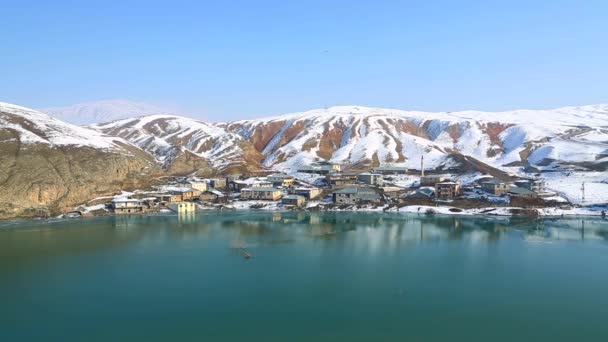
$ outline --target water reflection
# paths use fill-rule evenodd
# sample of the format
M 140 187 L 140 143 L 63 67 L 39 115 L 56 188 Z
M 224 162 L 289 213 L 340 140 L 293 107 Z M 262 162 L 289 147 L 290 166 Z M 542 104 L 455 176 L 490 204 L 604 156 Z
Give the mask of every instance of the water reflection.
M 34 262 L 58 256 L 116 250 L 134 245 L 165 244 L 174 241 L 188 241 L 199 244 L 212 240 L 224 241 L 226 247 L 255 247 L 275 245 L 307 243 L 326 244 L 328 249 L 340 246 L 351 246 L 353 250 L 371 253 L 378 250 L 398 249 L 411 244 L 450 242 L 473 244 L 493 244 L 504 238 L 528 242 L 585 241 L 605 241 L 608 237 L 608 227 L 602 219 L 542 219 L 433 216 L 390 213 L 315 212 L 212 212 L 195 215 L 122 216 L 52 222 L 48 221 L 25 221 L 0 228 L 0 268 L 17 267 L 24 263 Z

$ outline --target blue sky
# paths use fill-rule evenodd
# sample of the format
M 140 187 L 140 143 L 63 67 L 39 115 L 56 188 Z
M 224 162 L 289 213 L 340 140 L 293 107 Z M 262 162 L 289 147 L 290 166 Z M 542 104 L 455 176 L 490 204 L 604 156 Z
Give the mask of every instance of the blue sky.
M 304 110 L 326 106 L 351 104 L 432 111 L 469 109 L 502 110 L 521 108 L 542 108 L 608 102 L 608 1 L 316 1 L 173 1 L 169 2 L 139 1 L 19 1 L 5 0 L 0 3 L 0 100 L 37 108 L 106 99 L 125 98 L 178 107 L 195 116 L 218 121 Z

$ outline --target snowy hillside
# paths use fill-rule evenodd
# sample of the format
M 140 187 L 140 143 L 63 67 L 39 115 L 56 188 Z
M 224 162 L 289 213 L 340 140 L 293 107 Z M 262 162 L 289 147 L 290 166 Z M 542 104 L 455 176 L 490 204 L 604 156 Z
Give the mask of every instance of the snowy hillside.
M 427 168 L 453 166 L 454 160 L 450 155 L 461 154 L 498 168 L 531 164 L 555 168 L 563 166 L 604 171 L 608 165 L 608 104 L 595 106 L 571 107 L 548 110 L 521 110 L 506 112 L 486 112 L 472 111 L 433 113 L 350 106 L 336 107 L 289 114 L 270 118 L 213 124 L 176 116 L 155 115 L 89 126 L 106 134 L 124 138 L 152 154 L 162 163 L 169 164 L 182 153 L 189 152 L 208 161 L 212 167 L 222 168 L 232 163 L 254 164 L 260 163 L 267 167 L 293 171 L 299 166 L 318 160 L 326 160 L 363 167 L 387 163 L 418 169 L 423 154 Z
M 159 162 L 167 166 L 185 152 L 189 152 L 209 162 L 211 166 L 221 170 L 231 164 L 246 162 L 246 157 L 241 146 L 244 142 L 242 138 L 235 134 L 226 132 L 223 128 L 192 119 L 169 115 L 153 115 L 136 118 L 115 121 L 108 123 L 88 126 L 106 134 L 123 138 L 138 146 L 154 156 Z
M 46 114 L 27 108 L 0 102 L 0 131 L 10 132 L 11 139 L 17 140 L 21 144 L 30 144 L 39 143 L 54 146 L 83 146 L 106 150 L 123 150 L 123 146 L 131 144 L 120 138 L 110 137 L 93 130 L 69 124 L 53 118 Z
M 69 106 L 40 109 L 41 112 L 47 113 L 57 119 L 77 125 L 84 125 L 98 123 L 102 123 L 116 120 L 147 115 L 165 113 L 175 113 L 175 110 L 160 107 L 144 103 L 125 100 L 108 100 L 101 101 L 82 103 Z
M 599 163 L 608 162 L 608 105 L 569 107 L 550 110 L 521 110 L 506 112 L 487 112 L 471 111 L 434 113 L 348 106 L 302 112 L 264 119 L 239 121 L 221 125 L 229 131 L 234 132 L 251 141 L 264 155 L 264 165 L 290 169 L 315 159 L 325 159 L 348 164 L 390 163 L 418 168 L 423 153 L 428 167 L 435 167 L 446 161 L 447 154 L 455 152 L 470 156 L 493 166 L 519 165 L 528 161 L 534 164 L 547 164 L 556 160 L 571 163 Z

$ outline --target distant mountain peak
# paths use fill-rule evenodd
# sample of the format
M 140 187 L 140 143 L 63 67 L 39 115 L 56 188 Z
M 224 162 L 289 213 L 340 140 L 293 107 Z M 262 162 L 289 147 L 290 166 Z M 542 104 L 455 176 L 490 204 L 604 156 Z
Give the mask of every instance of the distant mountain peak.
M 112 121 L 129 118 L 157 114 L 165 114 L 169 113 L 176 114 L 178 111 L 172 108 L 167 108 L 147 103 L 123 99 L 106 100 L 89 102 L 60 107 L 52 107 L 39 110 L 48 114 L 57 119 L 77 125 L 86 125 Z

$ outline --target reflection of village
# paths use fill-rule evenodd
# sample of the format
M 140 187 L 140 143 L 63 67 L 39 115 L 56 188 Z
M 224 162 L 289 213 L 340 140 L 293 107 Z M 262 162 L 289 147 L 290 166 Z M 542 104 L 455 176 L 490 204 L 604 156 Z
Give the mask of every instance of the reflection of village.
M 247 175 L 234 174 L 224 177 L 204 179 L 195 177 L 171 177 L 165 179 L 165 184 L 159 185 L 148 191 L 137 191 L 128 195 L 101 198 L 88 202 L 88 206 L 105 205 L 104 210 L 110 210 L 117 214 L 139 214 L 166 210 L 181 213 L 188 213 L 203 209 L 269 209 L 346 210 L 364 207 L 389 210 L 407 206 L 449 207 L 453 213 L 463 209 L 482 209 L 487 207 L 508 206 L 516 208 L 511 210 L 512 214 L 534 216 L 537 212 L 529 209 L 550 207 L 568 210 L 572 207 L 567 201 L 546 189 L 543 180 L 535 178 L 519 178 L 504 174 L 491 176 L 480 174 L 476 177 L 470 178 L 448 174 L 425 174 L 423 159 L 420 172 L 409 170 L 405 167 L 385 165 L 362 171 L 343 170 L 341 165 L 327 162 L 314 163 L 300 167 L 297 173 L 289 174 L 265 171 Z
M 608 228 L 601 219 L 555 219 L 495 218 L 417 215 L 405 216 L 394 213 L 301 212 L 247 212 L 242 211 L 222 214 L 206 213 L 195 215 L 122 215 L 111 217 L 101 217 L 88 221 L 85 230 L 79 220 L 60 220 L 61 230 L 42 229 L 35 234 L 24 234 L 21 229 L 6 229 L 4 233 L 12 236 L 8 239 L 0 239 L 0 248 L 8 259 L 18 260 L 26 240 L 30 250 L 38 252 L 30 258 L 18 261 L 28 263 L 38 258 L 48 260 L 49 256 L 72 254 L 98 249 L 117 249 L 133 243 L 157 245 L 159 239 L 192 242 L 198 248 L 216 238 L 223 242 L 221 248 L 252 247 L 254 255 L 264 246 L 302 243 L 306 241 L 334 246 L 334 241 L 345 241 L 352 244 L 345 247 L 366 250 L 390 249 L 413 244 L 446 241 L 460 241 L 471 244 L 496 243 L 504 239 L 524 240 L 534 246 L 565 241 L 591 242 L 596 241 L 604 243 L 608 238 Z M 29 228 L 46 227 L 53 223 L 42 220 L 37 222 L 28 222 Z M 57 239 L 57 233 L 67 233 L 64 239 Z M 113 223 L 108 228 L 108 219 Z M 224 243 L 228 240 L 232 245 Z
M 151 226 L 157 226 L 160 220 L 162 226 L 181 228 L 170 232 L 172 236 L 188 237 L 200 237 L 209 234 L 228 234 L 242 245 L 253 244 L 258 245 L 284 243 L 294 243 L 301 240 L 330 240 L 361 236 L 366 236 L 360 243 L 398 244 L 408 242 L 455 240 L 463 240 L 473 243 L 484 242 L 494 242 L 508 235 L 516 239 L 522 238 L 530 242 L 547 242 L 563 240 L 608 240 L 608 230 L 600 219 L 531 219 L 511 217 L 493 218 L 449 216 L 431 216 L 425 215 L 405 216 L 394 213 L 363 213 L 285 211 L 281 212 L 242 212 L 220 215 L 209 213 L 197 215 L 159 216 L 117 216 L 114 220 L 115 228 L 122 228 L 125 232 L 146 231 Z

